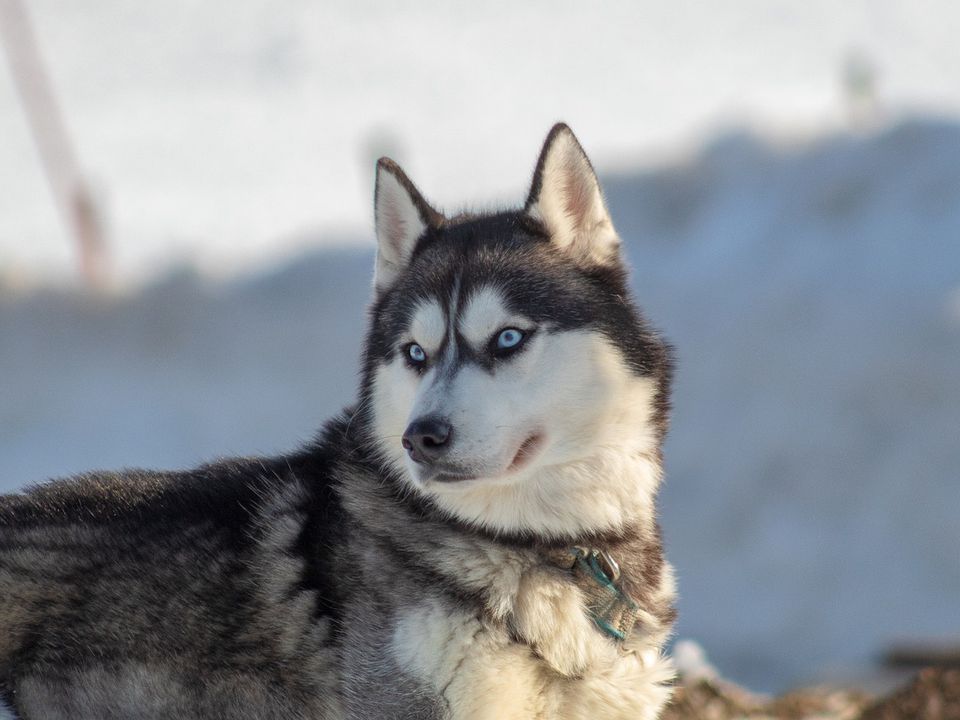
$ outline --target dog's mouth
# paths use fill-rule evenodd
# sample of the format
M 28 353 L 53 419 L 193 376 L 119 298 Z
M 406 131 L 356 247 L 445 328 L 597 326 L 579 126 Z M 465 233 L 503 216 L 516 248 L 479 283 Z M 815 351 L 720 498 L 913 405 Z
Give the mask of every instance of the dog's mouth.
M 441 483 L 454 483 L 471 481 L 478 479 L 476 476 L 470 475 L 455 474 L 443 472 L 439 472 L 430 479 L 433 481 Z
M 429 480 L 440 483 L 449 484 L 481 480 L 497 480 L 513 474 L 528 466 L 533 459 L 538 455 L 544 444 L 544 437 L 540 432 L 536 432 L 525 439 L 519 446 L 507 468 L 501 472 L 491 475 L 466 472 L 454 467 L 439 467 Z
M 543 445 L 544 440 L 543 435 L 538 432 L 533 434 L 521 443 L 511 463 L 507 468 L 506 473 L 512 473 L 517 471 L 529 464 L 532 459 L 536 456 Z

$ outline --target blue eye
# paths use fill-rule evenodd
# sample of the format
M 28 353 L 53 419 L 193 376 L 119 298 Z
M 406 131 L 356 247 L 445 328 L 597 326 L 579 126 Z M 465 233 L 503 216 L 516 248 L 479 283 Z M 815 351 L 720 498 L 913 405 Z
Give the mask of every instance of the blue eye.
M 408 355 L 411 361 L 416 364 L 423 364 L 426 360 L 426 356 L 425 352 L 421 346 L 415 343 L 413 343 L 408 346 Z
M 501 331 L 498 336 L 496 342 L 496 346 L 498 350 L 508 350 L 517 347 L 524 338 L 524 333 L 515 328 L 508 328 Z

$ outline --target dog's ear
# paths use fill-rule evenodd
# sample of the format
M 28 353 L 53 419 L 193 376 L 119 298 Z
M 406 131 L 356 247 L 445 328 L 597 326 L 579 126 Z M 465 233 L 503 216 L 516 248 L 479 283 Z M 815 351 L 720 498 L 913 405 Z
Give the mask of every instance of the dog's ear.
M 375 269 L 374 285 L 376 292 L 381 293 L 390 288 L 410 259 L 418 241 L 428 228 L 438 226 L 443 217 L 429 205 L 397 164 L 388 158 L 380 158 L 377 163 L 375 190 L 375 225 L 378 244 Z
M 590 264 L 610 264 L 618 260 L 620 240 L 614 228 L 603 198 L 599 182 L 588 158 L 570 128 L 560 122 L 552 128 L 548 135 L 537 163 L 530 192 L 525 207 L 526 212 L 545 226 L 555 244 L 580 261 Z

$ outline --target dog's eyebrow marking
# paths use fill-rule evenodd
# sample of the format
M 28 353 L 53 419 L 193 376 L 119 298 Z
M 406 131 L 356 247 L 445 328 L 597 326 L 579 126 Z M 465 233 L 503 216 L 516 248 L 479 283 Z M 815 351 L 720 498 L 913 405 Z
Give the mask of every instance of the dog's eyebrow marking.
M 441 305 L 435 298 L 422 302 L 415 307 L 410 325 L 410 332 L 412 339 L 423 347 L 426 352 L 431 353 L 438 351 L 447 332 L 447 322 Z
M 459 331 L 468 342 L 475 348 L 481 348 L 489 339 L 493 333 L 517 320 L 516 316 L 509 312 L 501 292 L 496 287 L 486 286 L 471 294 L 460 318 Z

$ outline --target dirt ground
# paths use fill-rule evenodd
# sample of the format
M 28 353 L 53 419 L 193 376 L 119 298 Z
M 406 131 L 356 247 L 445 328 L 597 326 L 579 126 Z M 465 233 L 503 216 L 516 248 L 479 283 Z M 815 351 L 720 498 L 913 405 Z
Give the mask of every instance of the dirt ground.
M 883 697 L 872 697 L 860 691 L 814 688 L 793 691 L 776 698 L 757 696 L 729 683 L 704 680 L 679 687 L 673 703 L 664 714 L 662 720 L 920 720 L 960 720 L 960 669 L 929 668 L 921 671 L 905 686 Z

